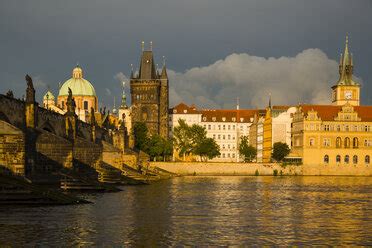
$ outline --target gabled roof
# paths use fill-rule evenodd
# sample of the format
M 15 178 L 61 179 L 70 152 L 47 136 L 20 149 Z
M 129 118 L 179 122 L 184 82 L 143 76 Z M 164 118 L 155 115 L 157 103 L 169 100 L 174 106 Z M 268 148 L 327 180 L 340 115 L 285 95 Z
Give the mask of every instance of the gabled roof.
M 313 110 L 317 112 L 319 117 L 324 121 L 332 121 L 337 117 L 339 112 L 342 110 L 342 106 L 326 105 L 300 105 L 305 116 L 309 113 L 308 112 Z M 372 121 L 372 106 L 353 106 L 355 112 L 357 112 L 359 117 L 361 118 L 361 121 Z
M 184 103 L 181 103 L 170 109 L 169 113 L 172 114 L 201 114 L 201 112 L 200 111 L 196 109 L 195 105 L 193 105 L 189 106 Z

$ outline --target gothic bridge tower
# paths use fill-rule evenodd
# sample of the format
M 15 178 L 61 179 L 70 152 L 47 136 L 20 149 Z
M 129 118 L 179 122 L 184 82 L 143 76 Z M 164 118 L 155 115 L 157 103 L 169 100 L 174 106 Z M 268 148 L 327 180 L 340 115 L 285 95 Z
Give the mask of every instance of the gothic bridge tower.
M 168 129 L 169 124 L 168 120 L 169 98 L 169 84 L 165 63 L 163 63 L 162 73 L 161 71 L 160 75 L 155 65 L 152 48 L 152 44 L 150 41 L 150 50 L 144 50 L 144 42 L 142 42 L 142 53 L 138 75 L 131 74 L 130 83 L 132 118 L 132 126 L 139 122 L 144 122 L 147 126 L 150 134 L 158 134 L 164 138 L 168 138 Z

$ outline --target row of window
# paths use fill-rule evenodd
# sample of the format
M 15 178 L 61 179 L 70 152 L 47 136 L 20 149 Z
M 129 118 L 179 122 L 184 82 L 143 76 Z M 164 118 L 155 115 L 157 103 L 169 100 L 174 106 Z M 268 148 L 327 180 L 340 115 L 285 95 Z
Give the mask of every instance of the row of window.
M 84 110 L 88 110 L 88 101 L 84 101 L 83 104 L 83 106 Z M 62 105 L 62 109 L 66 108 L 65 107 L 65 103 L 63 100 L 61 104 Z
M 236 118 L 234 117 L 232 117 L 231 120 L 232 122 L 236 122 Z M 225 122 L 227 120 L 226 117 L 222 117 L 222 121 Z M 212 121 L 216 121 L 217 119 L 216 117 L 212 117 Z M 204 116 L 203 119 L 203 121 L 207 121 L 207 117 Z M 244 122 L 244 118 L 240 118 L 240 122 Z
M 348 137 L 345 138 L 343 142 L 341 137 L 337 137 L 336 140 L 336 148 L 342 148 L 342 147 L 346 148 L 350 148 L 351 146 L 351 139 Z M 358 148 L 359 146 L 359 139 L 356 137 L 355 136 L 352 140 L 352 147 L 354 148 Z M 330 147 L 331 145 L 331 139 L 329 138 L 324 138 L 323 141 L 323 146 L 326 147 Z M 372 140 L 365 139 L 364 142 L 364 146 L 367 147 L 371 147 L 372 145 Z M 310 138 L 309 141 L 309 146 L 315 146 L 315 138 Z
M 208 130 L 235 130 L 235 125 L 210 125 L 210 124 L 208 125 L 204 124 L 204 128 L 206 128 Z M 240 127 L 240 130 L 243 130 L 244 128 L 244 127 L 242 124 Z
M 349 154 L 344 157 L 344 162 L 345 164 L 349 164 L 350 160 Z M 353 164 L 357 164 L 358 162 L 358 156 L 356 155 L 354 155 L 352 159 Z M 364 159 L 364 162 L 367 164 L 371 163 L 370 162 L 370 156 L 368 155 L 366 155 Z M 324 163 L 328 164 L 330 160 L 330 159 L 328 155 L 325 155 L 324 158 Z M 336 157 L 336 163 L 341 163 L 341 157 L 342 156 L 338 155 Z
M 321 130 L 324 131 L 358 131 L 362 132 L 362 131 L 366 132 L 370 132 L 371 130 L 371 126 L 367 125 L 347 125 L 349 124 L 342 125 L 338 124 L 336 125 L 324 124 L 326 125 L 316 124 L 307 124 L 306 126 L 306 130 L 317 131 Z
M 213 140 L 214 138 L 216 141 L 216 137 L 218 141 L 219 140 L 222 138 L 224 141 L 227 137 L 227 140 L 231 140 L 229 139 L 235 140 L 235 136 L 233 135 L 227 134 L 229 135 L 225 135 L 217 134 L 219 135 L 213 134 Z
M 219 158 L 235 158 L 235 153 L 222 153 L 222 154 L 217 157 Z
M 221 147 L 221 149 L 226 149 L 224 148 L 230 149 L 234 149 L 235 151 L 235 145 L 230 145 L 229 143 L 226 147 L 225 144 L 221 144 L 223 145 L 219 147 Z

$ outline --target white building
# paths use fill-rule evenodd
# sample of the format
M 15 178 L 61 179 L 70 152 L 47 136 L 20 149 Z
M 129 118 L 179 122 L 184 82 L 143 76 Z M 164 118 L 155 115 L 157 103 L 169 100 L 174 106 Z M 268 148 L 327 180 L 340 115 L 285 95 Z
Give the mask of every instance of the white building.
M 253 116 L 258 110 L 197 110 L 195 106 L 190 107 L 183 103 L 181 103 L 170 110 L 170 126 L 171 130 L 178 125 L 178 119 L 184 119 L 188 125 L 198 124 L 206 128 L 207 133 L 207 137 L 213 138 L 219 146 L 221 155 L 211 160 L 217 162 L 237 162 L 241 161 L 238 150 L 239 146 L 239 138 L 242 136 L 249 136 L 249 128 L 253 120 Z

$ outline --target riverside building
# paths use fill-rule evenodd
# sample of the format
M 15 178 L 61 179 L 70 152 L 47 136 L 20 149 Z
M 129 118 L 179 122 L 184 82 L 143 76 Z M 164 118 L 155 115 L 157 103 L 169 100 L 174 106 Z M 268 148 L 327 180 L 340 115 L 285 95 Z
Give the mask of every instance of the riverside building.
M 310 165 L 341 166 L 369 166 L 372 154 L 372 106 L 360 106 L 360 84 L 353 80 L 353 71 L 354 67 L 352 55 L 349 53 L 348 40 L 346 37 L 346 41 L 344 53 L 341 57 L 339 67 L 339 80 L 332 88 L 332 105 L 302 105 L 298 106 L 293 118 L 292 139 L 293 148 L 290 156 L 297 157 L 303 164 Z

